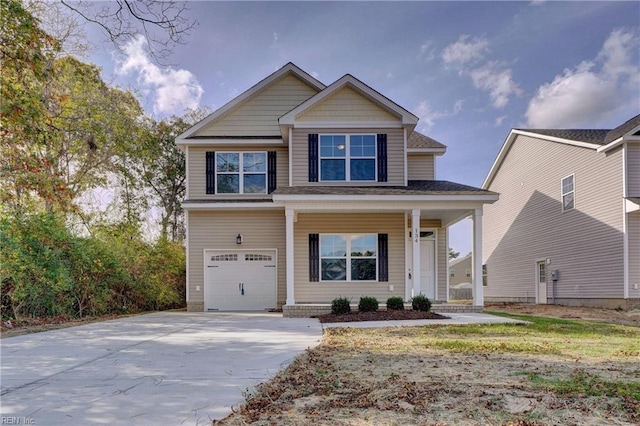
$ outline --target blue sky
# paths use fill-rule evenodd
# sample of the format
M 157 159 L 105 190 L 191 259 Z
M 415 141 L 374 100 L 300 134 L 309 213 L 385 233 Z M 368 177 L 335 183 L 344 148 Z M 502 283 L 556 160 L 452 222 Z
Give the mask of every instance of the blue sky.
M 89 53 L 86 59 L 103 67 L 104 78 L 113 84 L 136 89 L 148 113 L 157 118 L 182 113 L 185 107 L 208 106 L 216 109 L 290 61 L 328 85 L 348 72 L 421 118 L 418 130 L 449 146 L 446 155 L 437 160 L 437 178 L 480 186 L 511 128 L 613 128 L 640 112 L 640 2 L 603 2 L 426 2 L 189 2 L 190 16 L 199 22 L 183 45 L 178 45 L 168 59 L 172 67 L 160 67 L 148 58 L 142 39 L 133 42 L 120 54 L 108 46 Z M 452 232 L 450 244 L 464 255 L 470 250 L 470 225 L 464 222 Z M 97 32 L 89 31 L 91 37 L 99 37 Z

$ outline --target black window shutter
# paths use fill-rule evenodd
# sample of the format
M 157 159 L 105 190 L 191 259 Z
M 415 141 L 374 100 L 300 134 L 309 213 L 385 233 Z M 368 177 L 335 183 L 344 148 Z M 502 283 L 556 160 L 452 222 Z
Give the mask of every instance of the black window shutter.
M 318 182 L 318 134 L 308 134 L 308 157 L 309 165 L 308 163 L 309 175 L 309 182 Z
M 318 282 L 320 277 L 319 276 L 319 234 L 309 234 L 309 282 Z
M 276 159 L 277 151 L 269 151 L 268 154 L 268 194 L 272 193 L 276 188 Z
M 215 152 L 211 151 L 207 151 L 206 154 L 206 194 L 215 194 Z
M 388 234 L 378 234 L 378 281 L 383 282 L 389 282 L 388 265 Z
M 387 182 L 387 134 L 377 134 L 377 156 L 378 178 L 378 182 Z

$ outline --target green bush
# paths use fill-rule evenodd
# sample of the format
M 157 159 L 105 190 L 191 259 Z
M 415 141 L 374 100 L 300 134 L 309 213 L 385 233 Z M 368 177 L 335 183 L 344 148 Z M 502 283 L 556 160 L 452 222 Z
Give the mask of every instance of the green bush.
M 391 297 L 387 299 L 386 306 L 387 304 L 387 310 L 404 310 L 404 302 L 402 298 L 403 297 L 396 296 L 395 297 Z
M 412 300 L 412 309 L 414 310 L 427 312 L 430 311 L 431 307 L 431 303 L 429 299 L 424 295 L 423 294 L 419 294 L 419 295 L 413 297 Z
M 374 312 L 378 310 L 379 304 L 378 300 L 374 297 L 370 296 L 361 296 L 358 306 L 358 310 L 361 312 Z
M 340 297 L 333 300 L 331 308 L 331 314 L 336 315 L 341 315 L 351 313 L 350 300 L 345 297 Z

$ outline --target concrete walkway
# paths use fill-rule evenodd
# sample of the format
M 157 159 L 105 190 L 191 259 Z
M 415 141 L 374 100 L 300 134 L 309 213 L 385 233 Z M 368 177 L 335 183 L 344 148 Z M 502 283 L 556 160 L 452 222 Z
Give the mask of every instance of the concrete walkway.
M 425 320 L 410 320 L 388 321 L 373 321 L 353 322 L 331 323 L 322 323 L 323 328 L 347 327 L 358 328 L 402 327 L 411 326 L 448 325 L 481 324 L 500 324 L 504 323 L 511 324 L 529 324 L 528 322 L 519 320 L 482 313 L 442 313 L 441 315 L 449 317 L 451 319 L 435 320 L 431 319 Z
M 295 355 L 319 343 L 323 331 L 316 319 L 284 319 L 280 314 L 232 313 L 190 313 L 166 312 L 143 315 L 0 340 L 1 374 L 0 424 L 71 425 L 203 425 L 231 413 L 231 407 L 243 402 L 243 391 L 269 379 L 290 362 Z

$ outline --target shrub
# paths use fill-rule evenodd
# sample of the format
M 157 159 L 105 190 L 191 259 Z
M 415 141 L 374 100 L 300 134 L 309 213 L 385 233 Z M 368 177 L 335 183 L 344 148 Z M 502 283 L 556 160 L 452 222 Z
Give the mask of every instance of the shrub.
M 369 296 L 362 296 L 359 301 L 358 310 L 361 312 L 374 312 L 378 310 L 379 305 L 378 301 L 375 297 Z
M 336 315 L 341 315 L 351 313 L 350 300 L 345 297 L 340 297 L 333 300 L 331 308 L 331 314 Z
M 424 295 L 423 294 L 419 294 L 419 295 L 413 297 L 412 300 L 412 309 L 415 310 L 427 312 L 430 311 L 431 307 L 431 303 L 429 299 Z
M 402 298 L 403 297 L 396 296 L 395 297 L 391 297 L 387 299 L 386 306 L 387 304 L 387 310 L 404 310 L 404 302 Z

